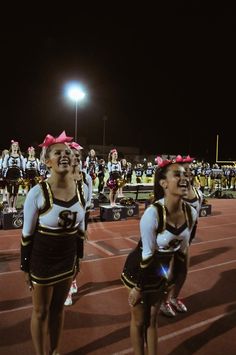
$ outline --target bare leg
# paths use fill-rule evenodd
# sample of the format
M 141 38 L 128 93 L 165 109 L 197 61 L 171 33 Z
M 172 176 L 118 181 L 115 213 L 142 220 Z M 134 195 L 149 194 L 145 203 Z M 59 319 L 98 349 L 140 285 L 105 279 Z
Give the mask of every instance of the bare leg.
M 46 355 L 46 343 L 47 339 L 48 321 L 49 309 L 51 301 L 52 296 L 53 288 L 52 286 L 46 286 L 34 285 L 32 296 L 33 298 L 33 310 L 31 320 L 31 333 L 34 345 L 36 351 L 36 355 Z
M 150 322 L 148 326 L 146 331 L 147 337 L 147 343 L 148 355 L 156 355 L 158 354 L 157 350 L 158 346 L 158 325 L 157 321 L 159 308 L 159 305 L 152 305 L 154 306 L 150 306 Z
M 59 350 L 60 340 L 64 322 L 64 303 L 67 297 L 72 282 L 72 278 L 71 278 L 54 285 L 52 298 L 50 307 L 49 322 L 50 347 L 50 354 L 59 354 Z
M 110 189 L 109 197 L 111 206 L 114 206 L 115 205 L 116 195 L 117 195 L 117 191 L 115 190 Z
M 173 297 L 176 298 L 178 297 L 183 286 L 186 280 L 188 271 L 189 261 L 189 255 L 188 251 L 186 255 L 181 255 L 181 256 L 177 254 L 174 259 L 173 276 L 174 285 L 173 292 Z
M 144 308 L 143 304 L 139 304 L 131 308 L 131 317 L 130 330 L 131 342 L 134 350 L 134 354 L 137 355 L 144 355 Z

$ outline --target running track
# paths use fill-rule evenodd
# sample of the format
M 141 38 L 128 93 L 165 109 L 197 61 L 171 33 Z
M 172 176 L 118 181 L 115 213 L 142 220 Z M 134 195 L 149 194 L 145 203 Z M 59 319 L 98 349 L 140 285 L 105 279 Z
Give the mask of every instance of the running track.
M 187 314 L 179 314 L 171 320 L 160 315 L 159 330 L 159 345 L 160 355 L 232 355 L 236 354 L 236 199 L 212 199 L 212 216 L 200 217 L 197 236 L 191 247 L 191 257 L 190 270 L 187 281 L 182 292 L 183 297 L 189 310 Z M 125 220 L 114 222 L 100 222 L 95 210 L 88 229 L 89 239 L 85 248 L 85 256 L 78 279 L 79 291 L 74 298 L 74 304 L 66 309 L 65 323 L 62 339 L 62 354 L 67 355 L 91 354 L 96 355 L 132 354 L 129 332 L 129 320 L 130 316 L 126 290 L 122 285 L 119 278 L 127 253 L 134 247 L 139 237 L 139 218 L 135 217 Z M 19 269 L 19 256 L 20 230 L 0 230 L 0 355 L 34 355 L 30 332 L 31 296 L 23 280 L 23 274 Z M 144 206 L 140 205 L 140 216 Z

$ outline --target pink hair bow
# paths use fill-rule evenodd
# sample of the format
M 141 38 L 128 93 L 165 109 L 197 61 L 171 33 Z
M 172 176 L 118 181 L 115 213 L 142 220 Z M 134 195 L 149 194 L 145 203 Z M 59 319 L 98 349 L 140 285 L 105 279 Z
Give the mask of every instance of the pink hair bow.
M 115 152 L 117 152 L 117 149 L 113 148 L 110 152 L 112 154 Z
M 156 164 L 157 162 L 158 167 L 162 168 L 172 163 L 172 161 L 167 159 L 164 159 L 164 160 L 159 156 L 158 155 L 155 159 Z
M 187 157 L 183 159 L 183 162 L 188 163 L 189 163 L 193 162 L 194 158 L 192 158 L 188 155 Z
M 177 155 L 175 159 L 173 159 L 173 162 L 179 163 L 183 163 L 184 161 L 182 156 L 181 155 Z
M 28 147 L 28 151 L 34 150 L 34 148 L 35 147 L 32 146 Z
M 19 144 L 18 141 L 11 140 L 11 144 L 16 143 L 14 144 Z
M 58 137 L 53 137 L 52 135 L 48 134 L 46 136 L 43 142 L 38 146 L 42 147 L 46 147 L 46 148 L 53 144 L 60 143 L 72 142 L 70 141 L 74 138 L 72 137 L 66 136 L 66 134 L 64 130 Z
M 70 148 L 78 150 L 83 149 L 83 147 L 79 145 L 79 144 L 75 142 L 71 142 L 70 144 L 69 142 L 69 146 Z

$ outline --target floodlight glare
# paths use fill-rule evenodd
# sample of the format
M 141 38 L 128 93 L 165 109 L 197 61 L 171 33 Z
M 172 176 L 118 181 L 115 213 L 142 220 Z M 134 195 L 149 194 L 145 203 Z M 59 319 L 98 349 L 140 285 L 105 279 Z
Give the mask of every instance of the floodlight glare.
M 77 115 L 78 103 L 84 99 L 86 95 L 85 93 L 80 86 L 75 83 L 71 83 L 67 85 L 66 91 L 67 95 L 71 100 L 75 102 L 75 136 L 74 138 L 77 143 Z
M 72 100 L 77 102 L 82 100 L 85 96 L 85 93 L 79 88 L 73 87 L 68 90 L 68 95 L 71 100 L 72 98 Z

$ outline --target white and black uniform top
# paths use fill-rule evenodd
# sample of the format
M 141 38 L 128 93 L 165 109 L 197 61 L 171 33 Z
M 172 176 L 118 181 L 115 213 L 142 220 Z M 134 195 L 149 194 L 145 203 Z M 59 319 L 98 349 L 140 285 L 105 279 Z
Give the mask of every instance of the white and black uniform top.
M 201 190 L 194 187 L 192 187 L 193 190 L 195 195 L 196 196 L 191 199 L 183 198 L 184 201 L 188 203 L 193 207 L 195 208 L 199 216 L 199 214 L 202 206 L 203 198 L 203 194 Z
M 25 170 L 32 170 L 30 169 L 37 170 L 39 173 L 39 165 L 40 163 L 38 158 L 36 158 L 33 160 L 27 159 L 29 158 L 24 158 L 24 164 Z
M 157 201 L 146 209 L 143 214 L 140 221 L 140 228 L 141 238 L 137 246 L 128 256 L 125 263 L 121 277 L 122 281 L 128 288 L 137 287 L 144 291 L 150 291 L 157 292 L 164 284 L 168 282 L 170 265 L 172 259 L 176 252 L 185 254 L 188 248 L 189 242 L 195 230 L 195 226 L 198 217 L 197 210 L 183 201 L 183 209 L 185 216 L 185 221 L 182 226 L 176 228 L 168 224 L 166 220 L 166 210 L 163 199 Z
M 84 170 L 83 171 L 83 188 L 85 203 L 86 210 L 90 208 L 91 204 L 92 197 L 93 191 L 93 184 L 91 176 Z
M 24 159 L 22 155 L 15 157 L 8 154 L 6 154 L 2 163 L 2 167 L 4 176 L 5 178 L 14 180 L 15 179 L 21 178 L 23 177 L 23 173 L 25 168 L 24 163 Z
M 107 167 L 109 174 L 116 173 L 122 174 L 120 173 L 122 173 L 121 164 L 120 162 L 112 163 L 114 162 L 109 161 L 107 165 Z
M 143 249 L 142 252 L 142 258 L 143 260 L 147 259 L 153 255 L 155 250 L 161 253 L 171 253 L 181 250 L 184 254 L 186 251 L 187 246 L 188 248 L 191 233 L 195 224 L 197 220 L 198 215 L 194 207 L 190 207 L 192 222 L 190 227 L 187 220 L 189 218 L 186 213 L 186 221 L 183 225 L 178 228 L 172 226 L 165 222 L 165 227 L 162 233 L 156 234 L 156 232 L 158 229 L 158 213 L 156 207 L 151 204 L 144 212 L 140 222 L 140 228 L 142 244 Z M 162 199 L 157 202 L 164 206 L 164 199 Z
M 54 198 L 49 184 L 45 181 L 34 186 L 27 195 L 24 205 L 24 221 L 21 244 L 21 269 L 30 273 L 32 281 L 39 284 L 53 284 L 62 280 L 73 276 L 76 264 L 82 253 L 82 246 L 81 239 L 83 239 L 84 233 L 85 202 L 81 186 L 76 189 L 74 197 L 69 201 L 65 202 Z

